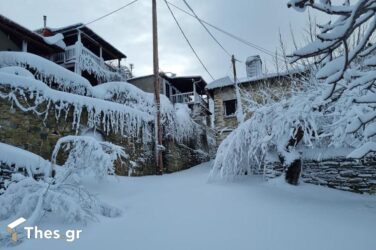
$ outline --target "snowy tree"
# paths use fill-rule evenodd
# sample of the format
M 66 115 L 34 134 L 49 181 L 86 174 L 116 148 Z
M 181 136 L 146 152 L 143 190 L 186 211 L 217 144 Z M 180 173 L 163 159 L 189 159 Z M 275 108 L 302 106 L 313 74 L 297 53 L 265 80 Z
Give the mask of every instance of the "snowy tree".
M 303 86 L 289 97 L 273 103 L 269 101 L 259 105 L 249 100 L 252 117 L 226 138 L 220 146 L 210 177 L 212 179 L 232 179 L 238 176 L 263 171 L 262 167 L 271 159 L 279 161 L 287 168 L 286 181 L 296 185 L 297 172 L 287 175 L 292 166 L 299 166 L 300 154 L 295 150 L 298 142 L 308 149 L 336 147 L 350 148 L 354 151 L 347 157 L 354 158 L 360 158 L 376 150 L 376 144 L 373 139 L 376 134 L 376 104 L 375 85 L 376 75 L 375 69 L 376 63 L 375 58 L 376 46 L 373 41 L 376 24 L 376 1 L 370 0 L 366 1 L 360 0 L 357 4 L 351 5 L 348 0 L 342 5 L 335 6 L 329 1 L 294 0 L 289 2 L 289 6 L 302 11 L 309 7 L 339 18 L 335 21 L 319 26 L 320 32 L 315 40 L 308 45 L 294 52 L 290 59 L 293 63 L 299 60 L 318 62 L 319 68 L 314 77 L 302 80 Z
M 375 82 L 376 78 L 376 59 L 375 55 L 376 49 L 376 45 L 374 42 L 376 26 L 376 0 L 359 0 L 354 4 L 351 5 L 349 0 L 345 0 L 342 5 L 335 5 L 328 1 L 298 0 L 292 0 L 288 3 L 288 7 L 292 7 L 300 11 L 310 7 L 330 16 L 336 17 L 338 19 L 319 26 L 321 32 L 317 36 L 316 40 L 304 47 L 295 51 L 291 57 L 292 62 L 311 57 L 318 56 L 321 58 L 322 67 L 316 74 L 317 79 L 321 80 L 328 87 L 322 98 L 333 103 L 339 109 L 348 109 L 341 121 L 347 124 L 343 133 L 353 134 L 355 138 L 353 145 L 358 148 L 348 157 L 360 158 L 376 150 L 374 138 L 376 134 L 376 96 L 375 92 L 376 88 Z M 357 38 L 352 46 L 349 46 L 355 35 Z M 343 134 L 340 137 L 344 138 L 347 136 Z
M 292 96 L 273 101 L 270 97 L 269 93 L 265 93 L 265 98 L 269 102 L 264 102 L 260 105 L 248 98 L 247 101 L 249 104 L 247 111 L 252 113 L 252 117 L 237 128 L 223 141 L 219 147 L 213 168 L 210 174 L 210 179 L 215 180 L 220 179 L 231 180 L 240 176 L 263 172 L 265 164 L 271 158 L 275 158 L 283 163 L 288 170 L 292 164 L 300 159 L 300 155 L 295 151 L 295 147 L 301 140 L 306 145 L 310 147 L 320 147 L 323 143 L 322 132 L 326 126 L 334 121 L 339 117 L 331 116 L 324 120 L 322 113 L 318 108 L 321 104 L 321 99 L 317 97 L 322 94 L 322 88 L 316 84 L 305 86 L 305 90 L 291 91 Z M 297 178 L 290 180 L 292 184 L 296 184 Z M 325 133 L 325 137 L 331 138 L 331 135 Z
M 49 218 L 49 216 L 59 217 L 68 222 L 75 223 L 85 224 L 90 221 L 96 220 L 98 215 L 109 217 L 119 216 L 121 211 L 99 200 L 85 188 L 81 181 L 81 176 L 93 176 L 98 179 L 102 179 L 110 174 L 114 173 L 114 161 L 120 158 L 127 156 L 122 148 L 107 142 L 102 142 L 98 141 L 94 138 L 85 136 L 69 136 L 59 139 L 52 154 L 52 163 L 48 164 L 46 160 L 43 164 L 39 164 L 38 171 L 44 173 L 44 178 L 36 179 L 33 174 L 34 170 L 30 168 L 30 174 L 25 175 L 18 173 L 13 174 L 11 180 L 7 184 L 6 190 L 0 196 L 0 221 L 12 217 L 26 217 L 28 226 L 33 226 L 40 222 L 43 218 Z M 2 144 L 1 147 L 9 156 L 0 156 L 0 162 L 19 164 L 29 160 L 33 166 L 36 161 L 40 161 L 39 157 L 26 151 Z M 66 160 L 63 166 L 55 166 L 56 158 L 59 152 L 62 148 L 69 152 Z M 10 241 L 0 236 L 0 241 Z

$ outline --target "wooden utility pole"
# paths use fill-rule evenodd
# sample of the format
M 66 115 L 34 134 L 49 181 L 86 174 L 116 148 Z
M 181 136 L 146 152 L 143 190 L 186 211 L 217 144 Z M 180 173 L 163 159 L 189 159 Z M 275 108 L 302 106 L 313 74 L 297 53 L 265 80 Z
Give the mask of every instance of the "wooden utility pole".
M 236 64 L 236 60 L 234 55 L 232 55 L 231 60 L 233 68 L 234 81 L 235 85 L 237 83 L 237 79 Z
M 154 80 L 154 95 L 156 111 L 155 128 L 155 149 L 156 171 L 156 175 L 162 175 L 163 171 L 163 167 L 162 150 L 163 149 L 162 142 L 162 128 L 160 122 L 161 121 L 160 116 L 160 92 L 159 69 L 158 45 L 157 15 L 157 7 L 156 0 L 152 0 L 152 16 L 153 38 L 153 58 Z
M 234 55 L 232 55 L 231 59 L 233 67 L 234 82 L 236 95 L 237 103 L 237 109 L 236 113 L 237 119 L 239 124 L 244 122 L 244 115 L 242 106 L 241 97 L 238 84 L 237 81 L 236 63 L 236 60 Z

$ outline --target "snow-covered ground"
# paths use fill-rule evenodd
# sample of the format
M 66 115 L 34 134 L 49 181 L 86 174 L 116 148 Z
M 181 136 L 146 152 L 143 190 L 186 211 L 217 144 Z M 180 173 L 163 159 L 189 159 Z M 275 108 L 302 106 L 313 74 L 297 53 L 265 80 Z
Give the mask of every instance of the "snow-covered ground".
M 324 250 L 344 250 L 348 249 L 373 250 L 376 246 L 376 196 L 361 195 L 305 184 L 295 187 L 284 184 L 283 180 L 274 180 L 266 184 L 260 177 L 249 177 L 234 183 L 207 183 L 211 163 L 206 163 L 182 172 L 161 176 L 135 177 L 117 177 L 103 183 L 86 180 L 85 184 L 103 200 L 123 210 L 123 216 L 116 218 L 107 218 L 101 217 L 98 223 L 93 222 L 83 228 L 78 225 L 64 225 L 57 220 L 42 223 L 39 227 L 53 229 L 84 229 L 81 238 L 69 244 L 64 240 L 27 240 L 22 244 L 12 249 L 18 250 L 25 249 L 80 249 L 100 250 L 104 249 L 159 250 L 194 250 L 198 249 L 209 250 L 249 249 Z M 0 222 L 3 229 L 7 223 Z

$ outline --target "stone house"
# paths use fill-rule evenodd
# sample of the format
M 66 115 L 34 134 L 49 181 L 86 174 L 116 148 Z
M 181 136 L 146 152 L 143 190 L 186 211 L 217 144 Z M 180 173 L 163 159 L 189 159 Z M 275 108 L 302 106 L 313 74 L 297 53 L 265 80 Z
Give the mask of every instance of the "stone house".
M 81 24 L 58 29 L 45 27 L 34 32 L 0 15 L 0 52 L 8 55 L 13 53 L 4 51 L 14 51 L 13 55 L 32 56 L 38 66 L 29 73 L 56 91 L 56 86 L 66 81 L 76 85 L 78 80 L 89 80 L 93 86 L 106 81 L 123 81 L 127 80 L 130 76 L 127 68 L 119 67 L 121 62 L 126 56 L 90 29 Z M 89 129 L 105 127 L 89 122 L 92 107 L 82 106 L 81 119 L 79 119 L 79 129 L 73 128 L 72 124 L 78 121 L 75 117 L 74 104 L 77 99 L 84 99 L 90 103 L 99 102 L 110 109 L 123 104 L 125 111 L 128 106 L 118 100 L 115 95 L 103 100 L 87 92 L 81 93 L 70 93 L 58 90 L 65 95 L 69 95 L 65 119 L 60 119 L 56 117 L 59 107 L 46 110 L 44 117 L 37 112 L 31 110 L 27 111 L 17 108 L 11 100 L 3 98 L 14 90 L 5 82 L 0 79 L 0 90 L 2 94 L 0 100 L 0 142 L 21 148 L 39 155 L 46 159 L 50 158 L 54 146 L 59 138 L 69 135 L 82 135 Z M 180 141 L 173 137 L 167 135 L 163 138 L 164 152 L 165 172 L 172 172 L 191 167 L 207 160 L 208 145 L 205 130 L 195 125 L 194 133 Z M 115 130 L 101 134 L 104 140 L 126 148 L 129 155 L 125 165 L 121 164 L 116 167 L 118 175 L 146 175 L 155 173 L 154 143 L 141 141 L 139 133 L 128 137 Z M 51 71 L 61 73 L 64 79 L 53 79 L 53 83 L 47 83 L 43 73 L 47 64 Z M 29 97 L 21 100 L 23 104 L 33 106 L 35 91 L 27 89 L 26 83 L 24 91 Z M 153 133 L 153 119 L 143 125 L 149 135 Z M 204 81 L 194 86 L 200 86 L 198 90 L 190 90 L 198 95 L 204 91 L 206 83 Z M 0 67 L 9 67 L 16 66 L 28 69 L 28 65 L 24 65 L 14 61 Z M 48 99 L 40 103 L 40 108 L 50 108 Z M 171 98 L 177 94 L 176 90 L 170 88 Z M 127 97 L 135 91 L 120 93 Z M 16 92 L 15 97 L 21 99 L 22 95 Z M 94 89 L 88 82 L 85 88 Z M 96 119 L 95 123 L 104 121 L 107 119 Z M 110 64 L 117 59 L 118 66 Z M 122 82 L 109 84 L 122 86 Z M 122 127 L 132 126 L 130 121 Z M 143 98 L 150 98 L 145 92 Z M 97 112 L 98 115 L 104 115 L 103 112 Z M 103 86 L 107 88 L 106 84 L 102 84 L 98 87 Z M 104 106 L 98 105 L 99 110 Z M 178 89 L 183 92 L 183 87 Z M 162 124 L 166 127 L 170 124 Z M 188 103 L 192 102 L 187 100 L 183 98 Z M 76 73 L 84 77 L 79 77 Z M 199 77 L 194 80 L 199 81 Z
M 208 97 L 206 91 L 207 82 L 200 76 L 184 76 L 168 75 L 164 73 L 160 73 L 160 93 L 168 97 L 173 104 L 178 103 L 187 104 L 192 111 L 192 116 L 195 121 L 203 125 L 209 125 L 211 112 L 209 110 Z M 147 75 L 145 76 L 137 77 L 126 80 L 146 92 L 154 93 L 154 75 Z
M 88 27 L 81 23 L 55 29 L 46 26 L 46 16 L 44 20 L 44 27 L 35 31 L 32 31 L 1 15 L 0 16 L 0 51 L 22 51 L 38 55 L 50 60 L 88 79 L 93 86 L 103 82 L 114 81 L 124 81 L 131 76 L 130 70 L 125 66 L 121 66 L 121 61 L 125 59 L 126 55 L 120 51 Z
M 247 77 L 241 78 L 237 80 L 238 85 L 241 92 L 241 96 L 247 95 L 247 97 L 253 99 L 254 102 L 262 103 L 264 94 L 266 91 L 273 99 L 277 99 L 284 95 L 288 95 L 289 91 L 291 88 L 292 79 L 300 75 L 302 73 L 296 71 L 279 73 L 265 74 L 261 73 L 261 67 L 262 63 L 259 56 L 252 56 L 247 59 L 246 66 Z M 213 118 L 214 122 L 213 126 L 216 131 L 216 143 L 218 147 L 228 134 L 238 126 L 238 121 L 236 115 L 238 109 L 237 104 L 236 92 L 234 80 L 227 76 L 210 82 L 206 87 L 208 94 L 213 101 L 213 105 L 211 105 L 211 110 L 214 111 Z M 251 115 L 247 110 L 245 105 L 243 102 L 243 109 L 247 118 Z
M 90 28 L 81 23 L 59 28 L 50 28 L 46 26 L 46 16 L 45 19 L 45 26 L 42 28 L 35 31 L 46 39 L 55 40 L 51 37 L 56 37 L 61 34 L 64 51 L 62 52 L 51 54 L 51 60 L 60 65 L 88 79 L 93 86 L 104 82 L 115 81 L 123 81 L 130 77 L 131 74 L 129 69 L 125 66 L 121 66 L 121 61 L 127 58 L 125 54 L 116 48 Z

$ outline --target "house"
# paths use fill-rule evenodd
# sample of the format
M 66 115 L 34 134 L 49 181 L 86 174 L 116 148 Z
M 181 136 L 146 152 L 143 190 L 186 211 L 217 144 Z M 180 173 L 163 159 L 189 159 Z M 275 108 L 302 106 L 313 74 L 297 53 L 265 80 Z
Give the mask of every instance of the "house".
M 46 26 L 46 16 L 45 19 L 45 27 L 35 31 L 45 38 L 50 38 L 62 34 L 62 38 L 65 45 L 65 48 L 63 52 L 52 54 L 51 60 L 76 73 L 81 75 L 89 80 L 93 86 L 94 86 L 100 83 L 112 81 L 125 81 L 131 74 L 128 68 L 124 66 L 121 66 L 121 61 L 126 58 L 126 55 L 124 54 L 88 27 L 81 23 L 76 24 L 65 27 L 53 29 Z
M 238 85 L 242 92 L 242 96 L 247 95 L 255 101 L 255 102 L 262 103 L 263 93 L 267 92 L 271 94 L 272 98 L 277 99 L 283 95 L 288 94 L 291 87 L 292 78 L 293 79 L 300 74 L 300 71 L 293 71 L 280 73 L 264 74 L 261 71 L 262 67 L 262 63 L 259 56 L 251 56 L 246 61 L 246 67 L 247 77 L 238 79 L 237 81 Z M 228 76 L 215 80 L 207 85 L 206 88 L 210 98 L 213 99 L 213 105 L 212 110 L 214 110 L 214 127 L 217 133 L 216 136 L 216 142 L 217 146 L 226 138 L 228 134 L 238 126 L 238 122 L 236 114 L 238 109 L 237 104 L 236 92 L 234 82 L 235 81 Z M 251 117 L 250 113 L 245 111 L 246 117 Z M 243 110 L 246 108 L 243 102 Z
M 210 116 L 211 114 L 209 110 L 208 97 L 205 89 L 207 85 L 206 81 L 200 76 L 177 76 L 173 74 L 169 76 L 164 73 L 160 73 L 160 93 L 164 95 L 169 98 L 172 103 L 182 103 L 187 104 L 192 111 L 192 116 L 195 121 L 201 124 L 208 125 L 210 124 Z M 147 92 L 154 93 L 154 75 L 148 75 L 130 79 L 126 80 L 130 83 Z
M 121 65 L 121 61 L 127 56 L 117 49 L 97 34 L 91 29 L 81 23 L 57 29 L 53 29 L 46 26 L 46 18 L 44 19 L 45 23 L 44 28 L 32 31 L 1 15 L 0 16 L 0 51 L 21 51 L 35 54 L 50 60 L 88 79 L 91 83 L 94 86 L 100 83 L 112 81 L 124 81 L 131 76 L 130 70 L 125 66 Z
M 41 36 L 37 34 L 9 19 L 1 15 L 0 16 L 0 51 L 20 51 L 32 53 L 49 59 L 52 54 L 60 53 L 64 51 L 64 49 L 54 44 L 50 44 Z

